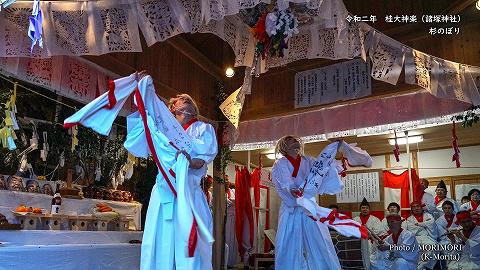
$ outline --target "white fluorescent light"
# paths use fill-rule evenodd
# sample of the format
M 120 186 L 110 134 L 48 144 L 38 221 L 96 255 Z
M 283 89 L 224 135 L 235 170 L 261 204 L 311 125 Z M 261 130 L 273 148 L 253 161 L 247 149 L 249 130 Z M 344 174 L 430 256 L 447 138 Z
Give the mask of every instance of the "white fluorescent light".
M 418 143 L 423 141 L 423 136 L 421 135 L 417 136 L 414 136 L 408 137 L 408 143 L 411 144 Z M 397 138 L 397 144 L 400 145 L 405 145 L 406 143 L 406 137 L 399 137 L 401 138 Z M 395 145 L 395 141 L 394 139 L 390 139 L 388 140 L 390 145 Z
M 275 154 L 273 153 L 269 154 L 266 154 L 266 157 L 269 159 L 274 160 L 275 158 Z M 279 159 L 283 157 L 283 155 L 279 153 L 277 153 L 276 159 Z

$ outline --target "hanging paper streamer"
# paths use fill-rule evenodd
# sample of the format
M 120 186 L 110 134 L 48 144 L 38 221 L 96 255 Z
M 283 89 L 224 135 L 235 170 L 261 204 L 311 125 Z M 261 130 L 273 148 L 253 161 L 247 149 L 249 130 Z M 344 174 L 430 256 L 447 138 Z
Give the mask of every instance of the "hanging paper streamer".
M 395 148 L 393 150 L 394 155 L 397 163 L 398 162 L 400 161 L 399 156 L 400 156 L 398 143 L 397 142 L 397 138 L 396 131 L 394 131 L 395 137 L 394 139 L 395 143 Z
M 48 134 L 47 132 L 43 132 L 43 148 L 40 152 L 41 159 L 45 162 L 46 162 L 49 150 L 48 139 Z
M 14 140 L 17 139 L 14 131 L 19 129 L 15 115 L 16 111 L 16 104 L 15 106 L 16 99 L 16 95 L 17 85 L 15 82 L 13 92 L 9 100 L 5 104 L 5 117 L 2 126 L 3 126 L 0 130 L 0 141 L 4 148 L 8 148 L 10 150 L 16 150 L 16 145 Z
M 0 10 L 1 12 L 2 8 L 4 9 L 8 7 L 8 6 L 12 4 L 17 0 L 0 0 Z
M 42 49 L 43 47 L 42 30 L 42 21 L 43 23 L 42 13 L 40 7 L 40 1 L 38 0 L 34 0 L 32 9 L 32 14 L 29 18 L 29 22 L 28 35 L 32 41 L 32 46 L 31 44 L 30 52 L 33 52 L 34 47 L 38 44 Z
M 78 145 L 78 141 L 79 142 L 77 137 L 78 133 L 78 126 L 76 126 L 72 127 L 69 131 L 69 132 L 72 136 L 72 141 L 71 150 L 72 152 L 76 149 L 74 148 Z
M 405 58 L 405 82 L 409 84 L 416 84 L 421 87 L 430 91 L 431 91 L 432 87 L 431 73 L 432 67 L 432 57 L 419 51 L 413 49 L 406 53 Z
M 401 72 L 403 67 L 404 60 L 404 56 L 403 49 L 401 44 L 383 35 L 377 35 L 378 40 L 376 46 L 374 46 L 370 53 L 370 58 L 372 61 L 372 66 L 371 75 L 374 79 L 384 81 L 393 85 L 396 85 Z
M 239 94 L 242 87 L 240 87 L 227 98 L 220 106 L 220 108 L 222 112 L 226 117 L 235 127 L 236 128 L 238 128 L 239 120 L 243 105 L 243 101 L 239 102 L 237 98 Z
M 456 135 L 455 122 L 453 122 L 452 135 L 452 145 L 454 152 L 453 156 L 452 157 L 452 161 L 455 161 L 456 163 L 456 167 L 458 168 L 461 166 L 460 161 L 460 151 L 458 145 L 458 141 L 457 143 L 458 138 Z

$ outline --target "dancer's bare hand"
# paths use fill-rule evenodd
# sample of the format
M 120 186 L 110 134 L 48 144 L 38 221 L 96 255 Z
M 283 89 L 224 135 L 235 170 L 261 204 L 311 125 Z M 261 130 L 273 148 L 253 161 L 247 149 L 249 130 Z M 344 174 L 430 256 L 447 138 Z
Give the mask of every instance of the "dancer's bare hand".
M 145 70 L 143 70 L 139 72 L 136 72 L 137 79 L 140 80 L 144 78 L 145 76 L 149 75 L 147 71 Z

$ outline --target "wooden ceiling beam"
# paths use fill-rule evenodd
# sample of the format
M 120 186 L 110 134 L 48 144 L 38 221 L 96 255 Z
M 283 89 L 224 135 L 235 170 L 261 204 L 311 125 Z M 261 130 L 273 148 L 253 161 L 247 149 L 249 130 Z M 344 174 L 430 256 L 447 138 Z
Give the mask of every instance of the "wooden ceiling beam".
M 455 1 L 454 1 L 444 10 L 442 14 L 455 15 L 456 15 L 460 13 L 469 6 L 475 3 L 478 0 L 466 0 L 468 1 L 462 0 L 457 0 Z
M 218 80 L 224 81 L 224 73 L 222 69 L 216 65 L 211 61 L 202 53 L 190 43 L 181 36 L 176 36 L 165 41 L 165 42 L 169 44 L 188 58 L 206 72 L 208 73 Z

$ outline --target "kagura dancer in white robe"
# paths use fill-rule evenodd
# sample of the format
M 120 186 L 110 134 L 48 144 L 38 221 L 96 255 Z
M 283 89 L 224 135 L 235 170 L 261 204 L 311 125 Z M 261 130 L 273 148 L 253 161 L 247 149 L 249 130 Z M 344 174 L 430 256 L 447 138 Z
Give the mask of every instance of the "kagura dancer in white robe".
M 420 182 L 422 189 L 421 201 L 424 206 L 424 211 L 429 213 L 433 215 L 436 209 L 435 202 L 433 195 L 425 191 L 429 186 L 429 181 L 426 179 L 420 179 Z
M 419 253 L 417 240 L 414 234 L 402 228 L 402 218 L 397 214 L 389 214 L 387 218 L 389 229 L 392 233 L 384 241 L 379 243 L 376 247 L 378 250 L 376 253 L 377 257 L 376 260 L 372 261 L 372 269 L 385 270 L 410 270 L 417 269 L 417 265 L 420 253 Z M 396 245 L 400 250 L 394 248 Z M 407 248 L 411 250 L 404 250 Z
M 480 212 L 480 208 L 478 207 L 480 204 L 480 190 L 476 189 L 473 189 L 469 191 L 468 196 L 470 199 L 470 201 L 461 205 L 459 210 L 466 211 Z
M 415 201 L 411 203 L 411 208 L 412 214 L 407 219 L 405 223 L 405 229 L 412 233 L 416 236 L 417 242 L 421 245 L 432 247 L 436 246 L 437 244 L 438 231 L 436 227 L 435 221 L 432 215 L 423 211 L 424 206 L 421 202 Z M 428 250 L 422 251 L 422 254 L 428 254 L 428 256 L 422 255 L 422 258 L 432 258 L 428 260 L 424 259 L 420 260 L 417 269 L 422 270 L 426 268 L 433 269 L 436 263 L 436 259 L 434 259 L 434 255 L 439 253 L 436 251 L 430 250 L 426 249 Z
M 341 268 L 328 228 L 330 226 L 345 235 L 360 237 L 366 237 L 366 229 L 356 222 L 348 219 L 343 215 L 329 209 L 318 206 L 313 197 L 319 193 L 325 193 L 334 194 L 340 192 L 344 184 L 339 180 L 338 172 L 333 163 L 336 152 L 344 142 L 337 142 L 330 145 L 323 151 L 319 158 L 320 162 L 310 157 L 302 156 L 303 146 L 299 138 L 292 136 L 285 136 L 278 141 L 276 152 L 280 152 L 284 157 L 276 161 L 272 170 L 272 176 L 275 187 L 282 201 L 280 208 L 278 229 L 276 234 L 275 255 L 275 269 L 313 269 L 317 270 L 326 269 L 332 270 Z M 365 152 L 366 159 L 371 163 L 371 159 Z M 307 186 L 307 180 L 312 185 Z M 311 177 L 314 170 L 318 170 Z
M 212 233 L 212 216 L 200 186 L 201 177 L 205 175 L 208 163 L 212 162 L 217 152 L 217 143 L 214 129 L 211 125 L 193 120 L 198 113 L 195 103 L 188 95 L 182 95 L 174 99 L 169 110 L 156 94 L 151 77 L 147 76 L 138 81 L 139 77 L 135 74 L 109 83 L 109 91 L 88 104 L 77 113 L 65 120 L 65 128 L 80 124 L 89 127 L 103 135 L 108 134 L 114 121 L 130 94 L 134 93 L 136 104 L 139 110 L 127 117 L 127 138 L 124 146 L 129 152 L 138 157 L 145 157 L 152 155 L 160 171 L 152 191 L 147 214 L 142 243 L 141 270 L 172 269 L 194 269 L 199 270 L 212 269 L 211 259 L 213 238 Z M 183 128 L 181 124 L 186 124 Z
M 455 200 L 446 197 L 447 193 L 447 189 L 445 184 L 443 180 L 442 180 L 438 183 L 435 193 L 436 191 L 436 195 L 434 198 L 435 207 L 433 215 L 435 219 L 437 219 L 444 214 L 442 208 L 443 202 L 447 201 L 447 200 L 452 202 L 454 206 L 454 213 L 458 213 L 459 209 L 457 202 Z
M 475 224 L 472 219 L 470 212 L 466 211 L 460 211 L 456 216 L 460 226 L 463 228 L 461 231 L 458 230 L 447 235 L 453 244 L 461 244 L 463 247 L 461 253 L 460 259 L 457 261 L 452 259 L 448 265 L 448 270 L 465 270 L 480 269 L 480 227 Z
M 449 201 L 445 201 L 442 206 L 444 214 L 435 221 L 436 227 L 437 225 L 438 235 L 437 240 L 439 245 L 444 246 L 451 244 L 451 242 L 448 238 L 448 234 L 450 231 L 458 229 L 457 219 L 453 211 L 453 204 Z M 458 251 L 453 250 L 451 251 L 444 250 L 440 252 L 443 255 L 458 254 Z M 450 260 L 441 260 L 440 265 L 441 269 L 446 269 L 447 262 Z

